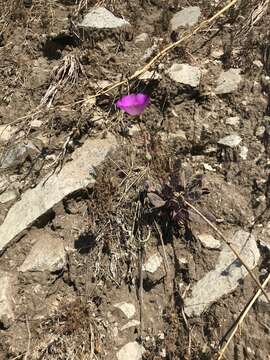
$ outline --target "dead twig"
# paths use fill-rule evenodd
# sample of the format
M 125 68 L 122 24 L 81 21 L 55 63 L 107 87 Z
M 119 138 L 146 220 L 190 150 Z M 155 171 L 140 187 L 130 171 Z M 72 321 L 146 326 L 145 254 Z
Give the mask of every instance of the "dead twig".
M 24 360 L 27 360 L 29 355 L 30 355 L 30 351 L 31 339 L 31 333 L 29 325 L 28 317 L 26 315 L 25 320 L 26 318 L 26 324 L 28 335 L 28 339 L 27 350 L 24 356 Z
M 212 222 L 207 219 L 200 211 L 187 201 L 183 198 L 184 203 L 190 208 L 206 222 L 220 237 L 229 247 L 242 264 L 245 267 L 249 274 L 256 283 L 263 293 L 268 301 L 269 302 L 270 302 L 268 294 L 265 291 L 262 286 L 249 267 L 241 257 L 237 250 L 234 249 L 234 248 L 231 244 L 225 237 L 212 223 Z
M 270 279 L 270 275 L 269 273 L 267 277 L 265 280 L 253 297 L 250 302 L 246 305 L 245 309 L 243 310 L 241 315 L 238 319 L 232 331 L 230 336 L 227 341 L 222 348 L 219 353 L 219 356 L 217 360 L 221 360 L 224 355 L 224 353 L 234 336 L 237 331 L 247 315 L 249 311 L 258 298 L 261 294 L 268 283 Z

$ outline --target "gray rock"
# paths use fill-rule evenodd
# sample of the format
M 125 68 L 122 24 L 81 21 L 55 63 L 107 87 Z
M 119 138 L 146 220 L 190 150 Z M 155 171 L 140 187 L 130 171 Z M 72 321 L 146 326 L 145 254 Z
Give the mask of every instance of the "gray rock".
M 205 234 L 203 233 L 198 235 L 198 238 L 204 247 L 208 249 L 220 249 L 221 245 L 220 241 L 216 239 L 210 234 Z
M 198 316 L 212 304 L 223 296 L 230 293 L 236 289 L 241 279 L 242 279 L 248 274 L 247 270 L 243 267 L 227 245 L 224 245 L 219 257 L 218 262 L 215 269 L 206 274 L 202 279 L 197 282 L 193 288 L 191 296 L 185 300 L 185 311 L 188 316 Z M 238 230 L 234 235 L 231 241 L 232 246 L 240 253 L 242 258 L 251 270 L 257 265 L 260 255 L 254 236 L 251 234 L 242 230 Z
M 140 321 L 139 321 L 135 319 L 134 319 L 132 320 L 131 320 L 120 328 L 120 331 L 123 331 L 132 327 L 138 327 L 140 325 Z
M 9 169 L 21 165 L 27 158 L 28 157 L 32 158 L 36 156 L 40 153 L 40 149 L 33 143 L 29 141 L 25 143 L 18 143 L 12 146 L 6 150 L 1 159 L 0 163 L 0 167 L 3 169 Z
M 140 48 L 148 48 L 151 44 L 149 35 L 146 33 L 142 33 L 136 37 L 134 41 L 136 46 Z
M 218 141 L 218 144 L 227 147 L 233 148 L 237 146 L 241 143 L 242 139 L 241 138 L 238 134 L 234 134 L 226 136 Z
M 236 127 L 239 125 L 240 118 L 237 116 L 233 116 L 235 117 L 228 117 L 225 122 L 227 126 L 228 125 Z
M 42 126 L 43 122 L 41 120 L 35 119 L 30 122 L 31 128 L 36 129 L 38 129 Z
M 7 202 L 15 200 L 17 198 L 17 194 L 16 191 L 11 189 L 12 190 L 8 190 L 4 191 L 1 195 L 0 193 L 0 203 L 7 203 Z
M 79 25 L 80 26 L 86 28 L 107 29 L 115 29 L 123 27 L 130 25 L 129 22 L 121 18 L 116 17 L 115 15 L 105 8 L 103 7 L 95 7 L 90 10 L 86 15 L 83 20 Z
M 130 342 L 123 346 L 117 353 L 117 359 L 120 360 L 141 360 L 143 355 L 145 351 L 144 347 L 136 342 Z
M 199 85 L 201 76 L 201 72 L 199 68 L 195 66 L 192 66 L 188 64 L 173 64 L 169 70 L 168 69 L 168 74 L 171 79 L 176 82 L 183 84 L 188 85 L 192 87 L 196 87 Z
M 6 142 L 10 140 L 15 134 L 17 130 L 17 128 L 9 125 L 0 125 L 0 142 Z
M 93 174 L 94 168 L 101 164 L 108 153 L 116 148 L 117 144 L 115 137 L 109 134 L 106 139 L 87 139 L 83 145 L 72 154 L 73 161 L 67 162 L 59 173 L 55 172 L 54 174 L 40 182 L 35 188 L 27 190 L 21 197 L 21 200 L 14 204 L 9 211 L 4 222 L 0 227 L 0 253 L 8 246 L 11 241 L 19 238 L 25 229 L 31 226 L 36 219 L 47 212 L 51 208 L 58 203 L 66 196 L 74 192 L 87 186 L 93 186 L 95 182 Z
M 245 146 L 241 146 L 240 149 L 239 155 L 242 160 L 246 160 L 247 158 L 248 152 L 248 148 Z
M 33 272 L 42 271 L 46 271 L 55 272 L 61 270 L 66 264 L 66 254 L 63 242 L 61 239 L 47 232 L 39 230 L 35 230 L 33 235 L 37 240 L 26 258 L 23 263 L 18 270 L 22 272 L 30 271 Z
M 241 69 L 229 69 L 228 71 L 224 72 L 221 73 L 217 81 L 217 85 L 215 89 L 215 93 L 218 94 L 224 94 L 231 93 L 237 90 L 240 83 L 242 79 L 242 76 L 240 75 Z
M 117 304 L 116 304 L 113 306 L 121 310 L 127 318 L 128 319 L 130 319 L 135 315 L 136 311 L 135 307 L 132 303 L 122 302 Z
M 161 265 L 163 260 L 161 256 L 159 254 L 155 254 L 148 258 L 148 259 L 144 265 L 143 266 L 143 270 L 147 272 L 152 273 L 156 272 Z
M 15 277 L 12 275 L 6 272 L 0 272 L 0 285 L 1 283 L 0 290 L 0 324 L 4 328 L 8 328 L 12 323 L 14 319 L 14 314 L 13 309 L 14 305 L 13 303 L 14 289 L 13 291 Z
M 147 71 L 138 77 L 140 78 L 138 79 L 143 80 L 157 80 L 161 78 L 160 74 L 158 72 L 154 71 Z
M 172 32 L 173 31 L 175 31 L 182 27 L 188 27 L 192 26 L 197 23 L 199 18 L 201 14 L 201 11 L 199 7 L 195 6 L 189 6 L 191 7 L 184 8 L 173 16 L 170 22 Z

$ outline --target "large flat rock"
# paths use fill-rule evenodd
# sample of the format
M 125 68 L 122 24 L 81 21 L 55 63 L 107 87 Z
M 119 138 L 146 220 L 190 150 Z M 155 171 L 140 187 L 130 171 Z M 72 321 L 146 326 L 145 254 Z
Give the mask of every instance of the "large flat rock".
M 116 148 L 117 144 L 115 137 L 112 134 L 103 139 L 87 139 L 84 144 L 73 153 L 72 157 L 72 161 L 67 162 L 59 173 L 55 173 L 45 181 L 41 181 L 35 188 L 27 190 L 22 196 L 20 201 L 14 204 L 9 211 L 3 223 L 0 227 L 0 254 L 9 245 L 11 241 L 18 239 L 26 228 L 30 227 L 37 218 L 44 214 L 55 205 L 68 195 L 78 190 L 95 183 L 95 180 L 93 176 L 94 168 L 101 164 L 108 153 Z
M 191 296 L 185 300 L 185 313 L 189 316 L 198 316 L 212 304 L 223 296 L 230 293 L 236 289 L 239 284 L 240 280 L 244 278 L 248 273 L 245 267 L 241 266 L 239 261 L 226 244 L 221 252 L 215 269 L 206 274 L 202 279 L 197 282 L 193 288 Z M 254 236 L 249 233 L 242 230 L 238 230 L 231 241 L 231 243 L 239 253 L 247 265 L 252 270 L 258 263 L 260 255 Z

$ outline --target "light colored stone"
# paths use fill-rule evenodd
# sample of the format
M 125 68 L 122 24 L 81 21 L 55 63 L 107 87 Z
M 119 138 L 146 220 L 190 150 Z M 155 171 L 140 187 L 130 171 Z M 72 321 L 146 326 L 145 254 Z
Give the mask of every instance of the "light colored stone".
M 259 68 L 263 68 L 263 63 L 259 60 L 254 60 L 253 63 L 255 65 Z
M 60 271 L 66 264 L 66 254 L 63 242 L 61 239 L 45 231 L 37 230 L 34 232 L 34 236 L 37 240 L 30 252 L 18 270 L 22 272 L 31 271 L 31 272 L 44 271 L 48 271 L 53 272 Z
M 136 327 L 140 325 L 140 321 L 139 321 L 135 319 L 131 320 L 119 329 L 121 330 L 119 331 L 123 331 L 132 327 Z
M 35 119 L 30 122 L 31 128 L 36 129 L 40 128 L 42 126 L 43 122 L 41 120 Z
M 1 195 L 0 193 L 0 203 L 7 203 L 7 202 L 15 200 L 17 198 L 17 194 L 15 190 L 8 190 L 4 191 Z
M 210 234 L 200 234 L 199 233 L 198 238 L 204 247 L 208 249 L 220 249 L 221 245 L 220 241 L 216 239 Z
M 132 137 L 132 136 L 136 136 L 141 133 L 142 133 L 142 131 L 139 125 L 138 124 L 135 124 L 131 125 L 128 129 L 128 135 Z
M 259 138 L 262 138 L 264 134 L 266 129 L 265 126 L 262 125 L 262 126 L 257 127 L 255 135 Z
M 241 143 L 242 139 L 241 138 L 238 134 L 234 134 L 226 136 L 218 141 L 218 144 L 221 145 L 228 147 L 233 148 L 237 146 Z
M 217 85 L 215 89 L 215 93 L 218 94 L 224 94 L 231 93 L 237 90 L 239 85 L 242 80 L 242 76 L 240 75 L 241 71 L 241 69 L 234 69 L 232 68 L 225 72 L 222 72 L 219 77 L 217 81 Z
M 134 41 L 134 43 L 135 43 L 137 47 L 142 48 L 146 48 L 150 46 L 151 44 L 149 35 L 146 33 L 142 33 L 136 37 Z
M 121 310 L 128 319 L 130 319 L 135 315 L 136 311 L 135 307 L 132 303 L 123 302 L 116 304 L 113 306 Z
M 144 347 L 136 342 L 130 342 L 123 346 L 117 353 L 117 359 L 120 360 L 141 360 L 143 355 L 145 351 Z
M 199 18 L 201 14 L 201 9 L 197 6 L 191 6 L 189 7 L 183 8 L 183 9 L 175 14 L 172 18 L 170 22 L 172 32 L 173 31 L 175 31 L 182 27 L 188 27 L 192 26 L 197 23 Z
M 85 28 L 108 29 L 115 29 L 123 27 L 130 25 L 129 22 L 121 18 L 116 17 L 115 15 L 105 8 L 103 7 L 94 7 L 87 13 L 83 20 L 79 25 L 80 26 Z
M 72 161 L 67 162 L 59 173 L 56 172 L 52 175 L 41 181 L 35 188 L 27 190 L 21 197 L 21 200 L 14 204 L 9 211 L 4 222 L 0 227 L 0 253 L 8 246 L 11 241 L 19 237 L 26 228 L 30 227 L 37 218 L 44 214 L 55 205 L 60 202 L 63 198 L 72 193 L 87 186 L 93 186 L 95 182 L 95 178 L 93 177 L 94 169 L 103 162 L 107 154 L 116 148 L 117 144 L 115 137 L 109 134 L 105 139 L 87 139 L 83 145 L 72 154 Z
M 244 266 L 241 266 L 241 264 L 227 245 L 224 245 L 219 257 L 218 262 L 214 270 L 209 272 L 200 280 L 195 284 L 190 297 L 186 298 L 185 303 L 185 313 L 189 316 L 199 316 L 212 304 L 223 296 L 230 293 L 236 289 L 240 282 L 248 273 Z M 255 237 L 251 234 L 242 230 L 238 230 L 230 241 L 232 245 L 240 254 L 242 259 L 251 270 L 256 266 L 259 260 L 260 256 Z
M 16 128 L 9 125 L 0 125 L 0 142 L 2 142 L 4 143 L 10 140 L 15 134 L 15 133 L 17 130 Z
M 152 273 L 156 272 L 161 265 L 163 260 L 161 256 L 159 254 L 155 254 L 148 258 L 148 259 L 144 265 L 143 266 L 143 270 L 147 272 Z
M 248 148 L 245 146 L 241 146 L 240 149 L 239 155 L 242 160 L 246 160 L 247 158 L 248 152 Z
M 13 309 L 14 305 L 13 302 L 13 290 L 15 277 L 9 273 L 0 271 L 0 285 L 1 283 L 0 290 L 0 324 L 4 328 L 8 328 L 12 323 L 14 319 L 14 314 Z
M 199 68 L 195 66 L 192 66 L 188 64 L 178 64 L 174 63 L 168 71 L 168 74 L 171 79 L 176 82 L 179 83 L 191 86 L 192 87 L 196 87 L 199 85 L 201 76 L 201 72 Z
M 228 125 L 233 126 L 235 127 L 239 125 L 240 118 L 237 116 L 233 116 L 235 117 L 228 117 L 225 122 L 227 126 Z

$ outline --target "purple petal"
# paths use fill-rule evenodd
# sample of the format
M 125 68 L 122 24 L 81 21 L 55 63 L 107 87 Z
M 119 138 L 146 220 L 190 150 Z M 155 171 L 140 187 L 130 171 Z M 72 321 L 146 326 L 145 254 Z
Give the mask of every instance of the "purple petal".
M 124 96 L 121 98 L 116 102 L 116 106 L 124 111 L 130 115 L 139 115 L 143 112 L 145 108 L 150 102 L 150 98 L 148 95 L 141 93 L 137 93 L 139 94 L 132 94 Z

